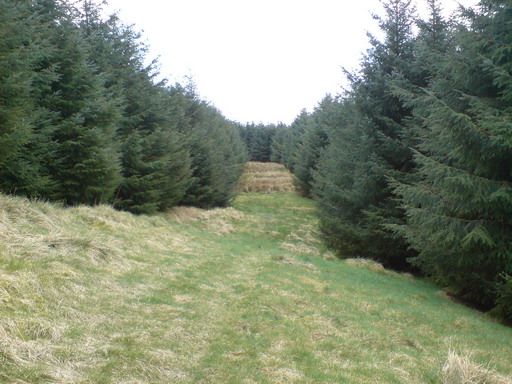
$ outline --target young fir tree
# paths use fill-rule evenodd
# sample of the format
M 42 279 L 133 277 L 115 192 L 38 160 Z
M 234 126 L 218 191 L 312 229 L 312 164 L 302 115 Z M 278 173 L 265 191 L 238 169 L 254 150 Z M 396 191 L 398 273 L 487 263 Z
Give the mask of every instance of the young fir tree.
M 233 198 L 237 181 L 243 171 L 243 167 L 247 159 L 247 153 L 236 125 L 226 120 L 219 111 L 206 103 L 199 100 L 194 90 L 189 87 L 187 94 L 189 106 L 186 114 L 189 118 L 188 125 L 188 142 L 192 159 L 192 163 L 194 182 L 187 192 L 184 203 L 207 208 L 226 205 Z
M 222 182 L 220 185 L 220 194 L 216 205 L 225 206 L 230 203 L 237 193 L 236 189 L 239 179 L 243 172 L 245 163 L 248 159 L 248 155 L 239 134 L 238 129 L 235 123 L 226 120 L 224 116 L 217 110 L 212 110 L 212 113 L 215 113 L 219 122 L 218 127 L 218 134 L 215 136 L 217 148 L 222 148 L 221 156 L 219 156 L 217 165 L 220 165 L 220 179 Z
M 441 53 L 446 52 L 450 45 L 451 39 L 451 32 L 450 23 L 443 17 L 442 12 L 443 10 L 439 1 L 440 0 L 426 0 L 429 13 L 429 17 L 425 20 L 420 19 L 416 22 L 419 28 L 419 32 L 417 40 L 417 50 L 416 54 L 419 58 L 419 60 L 433 53 Z M 431 61 L 423 64 L 426 66 L 435 64 Z M 427 75 L 421 77 L 428 77 L 428 73 Z
M 43 154 L 49 152 L 48 145 L 51 128 L 47 123 L 45 111 L 37 107 L 35 102 L 37 95 L 51 79 L 51 71 L 38 70 L 39 64 L 50 53 L 50 49 L 44 42 L 43 31 L 46 27 L 38 14 L 38 9 L 32 4 L 20 2 L 14 5 L 12 1 L 0 1 L 0 169 L 0 192 L 22 194 L 28 196 L 40 196 L 49 193 L 52 185 L 44 166 Z
M 235 126 L 214 109 L 196 97 L 189 98 L 180 86 L 168 87 L 164 81 L 156 82 L 155 63 L 144 65 L 146 49 L 132 29 L 121 24 L 115 15 L 103 21 L 100 8 L 89 0 L 74 5 L 56 0 L 36 0 L 23 3 L 0 2 L 2 23 L 0 31 L 5 38 L 0 44 L 2 78 L 0 107 L 0 189 L 41 196 L 71 204 L 93 204 L 112 201 L 115 193 L 117 207 L 139 213 L 149 213 L 165 209 L 178 203 L 194 201 L 205 206 L 226 204 L 230 199 L 246 158 L 244 149 Z M 34 37 L 35 29 L 41 35 L 37 41 Z M 192 159 L 196 167 L 192 176 Z
M 169 97 L 164 89 L 158 90 L 155 86 L 148 84 L 144 92 L 139 93 L 140 97 L 151 96 L 147 103 L 140 98 L 139 102 L 144 102 L 146 109 L 130 109 L 131 115 L 127 115 L 133 123 L 136 117 L 142 118 L 128 131 L 123 133 L 121 137 L 124 141 L 122 148 L 122 165 L 123 181 L 116 197 L 116 205 L 120 208 L 136 213 L 153 213 L 159 210 L 164 210 L 175 205 L 183 199 L 191 182 L 191 163 L 189 155 L 189 150 L 183 142 L 182 136 L 175 129 L 172 118 L 165 109 L 165 103 Z M 129 88 L 129 93 L 135 90 Z
M 407 213 L 407 224 L 398 229 L 419 253 L 413 263 L 451 289 L 452 293 L 489 309 L 494 308 L 512 320 L 511 282 L 512 264 L 512 138 L 512 5 L 509 1 L 484 1 L 480 2 L 478 11 L 465 10 L 452 47 L 444 56 L 437 55 L 435 75 L 427 88 L 412 95 L 411 103 L 418 122 L 416 129 L 420 142 L 415 154 L 420 180 L 411 184 L 397 184 L 397 189 Z
M 293 173 L 299 156 L 298 149 L 302 135 L 307 129 L 307 128 L 311 123 L 312 116 L 304 109 L 295 119 L 290 126 L 285 129 L 282 141 L 281 154 L 282 160 L 282 164 Z
M 256 125 L 253 123 L 243 126 L 239 126 L 240 135 L 247 148 L 250 160 L 260 162 L 269 162 L 271 157 L 272 149 L 272 141 L 277 129 L 276 125 L 266 125 L 260 124 Z
M 284 163 L 283 154 L 283 149 L 286 137 L 288 127 L 284 123 L 280 123 L 276 126 L 276 130 L 271 142 L 270 151 L 270 161 L 282 164 Z
M 125 140 L 122 150 L 122 159 L 124 179 L 116 199 L 116 204 L 119 208 L 128 210 L 134 213 L 145 214 L 162 211 L 175 205 L 183 199 L 187 188 L 190 182 L 190 162 L 187 150 L 176 140 L 176 136 L 165 130 L 157 130 L 144 137 L 137 136 L 137 133 L 133 133 Z M 181 158 L 176 158 L 181 152 Z
M 310 198 L 313 180 L 313 173 L 316 169 L 318 161 L 323 150 L 328 143 L 328 134 L 330 130 L 337 129 L 341 125 L 340 114 L 340 103 L 329 95 L 321 101 L 312 114 L 308 124 L 301 136 L 300 141 L 296 149 L 294 173 L 296 186 L 303 195 Z
M 380 260 L 392 260 L 394 249 L 385 248 L 386 243 L 382 240 L 383 236 L 368 225 L 365 209 L 369 206 L 378 204 L 381 191 L 385 184 L 380 176 L 385 168 L 385 163 L 372 152 L 373 140 L 367 133 L 370 123 L 367 117 L 359 111 L 352 98 L 347 98 L 340 104 L 340 124 L 329 131 L 328 144 L 318 161 L 317 170 L 313 172 L 314 182 L 312 191 L 319 210 L 320 225 L 329 245 L 345 257 L 350 256 L 371 255 Z
M 89 60 L 88 41 L 77 25 L 73 9 L 59 2 L 48 0 L 41 0 L 38 4 L 41 10 L 41 16 L 53 25 L 49 28 L 48 40 L 54 49 L 47 60 L 55 68 L 56 78 L 45 91 L 40 93 L 38 104 L 52 113 L 51 123 L 54 127 L 52 137 L 54 157 L 49 160 L 48 168 L 57 184 L 55 191 L 50 197 L 71 205 L 78 204 L 97 204 L 111 201 L 120 180 L 118 155 L 114 136 L 120 114 L 119 109 L 104 86 L 103 80 Z
M 388 266 L 398 268 L 408 268 L 407 259 L 413 255 L 405 241 L 387 228 L 388 224 L 404 221 L 404 213 L 393 194 L 389 182 L 390 178 L 404 179 L 408 177 L 414 166 L 409 145 L 409 134 L 405 127 L 405 120 L 410 116 L 410 109 L 392 93 L 391 81 L 396 75 L 415 82 L 413 25 L 415 21 L 414 10 L 410 0 L 389 0 L 383 3 L 385 11 L 385 18 L 376 17 L 385 38 L 382 42 L 372 37 L 370 41 L 372 46 L 363 60 L 359 75 L 348 75 L 353 84 L 348 103 L 359 117 L 358 121 L 348 120 L 340 133 L 335 135 L 320 166 L 315 187 L 315 194 L 324 216 L 322 227 L 332 243 L 346 256 L 353 256 L 373 258 Z
M 113 98 L 117 99 L 122 109 L 121 118 L 116 129 L 116 141 L 120 143 L 121 153 L 121 172 L 123 177 L 115 199 L 116 207 L 136 213 L 151 213 L 169 208 L 182 200 L 191 182 L 191 164 L 187 148 L 177 126 L 179 111 L 173 109 L 175 94 L 165 86 L 165 82 L 154 82 L 158 74 L 155 61 L 148 66 L 144 64 L 147 47 L 140 42 L 140 35 L 131 28 L 123 25 L 114 14 L 104 21 L 98 8 L 86 1 L 82 11 L 81 26 L 85 32 L 91 48 L 92 58 Z

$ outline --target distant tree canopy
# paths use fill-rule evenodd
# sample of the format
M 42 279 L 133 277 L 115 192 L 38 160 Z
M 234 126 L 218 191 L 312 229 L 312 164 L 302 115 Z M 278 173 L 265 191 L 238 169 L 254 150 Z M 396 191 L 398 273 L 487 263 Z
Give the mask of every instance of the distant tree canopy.
M 312 113 L 302 112 L 291 126 L 278 129 L 273 136 L 271 159 L 282 163 L 296 175 L 298 186 L 304 195 L 313 197 L 318 205 L 321 228 L 329 244 L 344 257 L 365 257 L 375 259 L 392 268 L 419 270 L 435 279 L 453 294 L 512 321 L 512 22 L 512 2 L 482 0 L 475 9 L 461 9 L 451 20 L 443 19 L 438 0 L 425 0 L 431 12 L 426 20 L 418 19 L 410 0 L 385 0 L 383 17 L 375 17 L 382 32 L 383 39 L 370 36 L 370 48 L 363 57 L 359 71 L 347 74 L 352 86 L 345 94 L 336 98 L 327 97 Z
M 272 125 L 257 124 L 251 123 L 253 124 L 239 125 L 238 127 L 241 138 L 245 144 L 251 161 L 262 162 L 270 162 L 271 160 L 273 138 L 282 125 Z
M 62 202 L 68 205 L 110 203 L 119 208 L 138 213 L 152 213 L 179 204 L 192 204 L 203 207 L 226 205 L 233 196 L 235 185 L 242 171 L 247 155 L 235 123 L 226 120 L 218 110 L 200 99 L 191 86 L 167 85 L 165 81 L 157 81 L 156 61 L 146 66 L 146 47 L 140 41 L 140 35 L 113 15 L 105 19 L 99 6 L 91 1 L 36 0 L 28 2 L 0 0 L 0 141 L 0 191 Z

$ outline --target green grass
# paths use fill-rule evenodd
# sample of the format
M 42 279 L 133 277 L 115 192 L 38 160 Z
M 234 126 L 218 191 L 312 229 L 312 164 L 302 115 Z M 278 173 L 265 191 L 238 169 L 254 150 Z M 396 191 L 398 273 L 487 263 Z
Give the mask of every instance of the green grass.
M 0 382 L 15 383 L 443 383 L 442 369 L 450 350 L 471 358 L 472 363 L 486 365 L 505 376 L 512 376 L 512 331 L 481 313 L 453 302 L 435 286 L 409 275 L 384 270 L 378 264 L 356 260 L 339 260 L 321 245 L 313 203 L 292 193 L 272 194 L 241 194 L 231 208 L 206 211 L 183 207 L 164 215 L 138 217 L 106 207 L 65 209 L 43 203 L 34 203 L 0 195 Z

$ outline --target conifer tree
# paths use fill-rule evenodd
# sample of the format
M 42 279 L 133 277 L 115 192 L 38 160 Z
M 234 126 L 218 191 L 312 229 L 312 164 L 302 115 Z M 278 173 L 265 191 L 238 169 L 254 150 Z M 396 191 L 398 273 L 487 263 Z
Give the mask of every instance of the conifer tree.
M 190 162 L 187 150 L 177 140 L 177 136 L 166 130 L 157 130 L 144 137 L 140 137 L 137 133 L 131 134 L 124 142 L 122 152 L 123 173 L 125 177 L 116 197 L 116 204 L 119 208 L 128 210 L 135 213 L 142 213 L 146 214 L 164 210 L 175 205 L 183 199 L 190 182 Z
M 313 173 L 316 169 L 318 161 L 321 155 L 323 150 L 328 143 L 328 135 L 330 130 L 339 128 L 341 124 L 340 117 L 340 103 L 328 94 L 319 104 L 315 109 L 311 116 L 305 129 L 300 138 L 300 142 L 296 148 L 294 174 L 296 178 L 295 181 L 296 186 L 303 195 L 307 197 L 311 197 L 311 191 L 313 180 Z
M 390 178 L 406 179 L 414 167 L 411 154 L 409 134 L 404 124 L 411 111 L 392 91 L 392 79 L 397 76 L 415 82 L 413 25 L 415 21 L 415 10 L 410 0 L 390 0 L 383 2 L 385 18 L 374 16 L 385 36 L 382 42 L 370 36 L 371 47 L 363 59 L 359 74 L 348 74 L 353 87 L 348 96 L 350 108 L 359 118 L 359 123 L 348 117 L 341 133 L 335 133 L 319 167 L 314 193 L 324 215 L 322 227 L 332 243 L 346 256 L 370 257 L 394 268 L 408 268 L 407 258 L 413 255 L 405 241 L 387 228 L 389 224 L 404 221 L 404 213 L 392 193 L 392 188 L 389 183 Z
M 234 124 L 227 121 L 218 110 L 204 102 L 199 101 L 197 94 L 189 87 L 187 94 L 189 105 L 186 114 L 189 118 L 188 135 L 188 144 L 190 148 L 194 181 L 187 193 L 184 203 L 207 208 L 226 205 L 234 196 L 237 181 L 243 171 L 243 167 L 247 159 L 247 152 L 240 136 L 238 127 Z
M 282 164 L 284 164 L 284 158 L 283 149 L 285 142 L 288 127 L 284 123 L 280 123 L 276 126 L 276 130 L 271 142 L 270 151 L 270 161 Z
M 145 66 L 146 46 L 140 42 L 140 34 L 121 23 L 117 16 L 113 15 L 106 20 L 102 19 L 98 9 L 86 2 L 82 14 L 81 26 L 85 30 L 91 49 L 93 59 L 113 99 L 118 101 L 121 107 L 121 115 L 116 131 L 116 141 L 120 144 L 122 181 L 116 193 L 115 206 L 136 213 L 153 213 L 159 210 L 164 210 L 178 203 L 184 196 L 191 182 L 190 157 L 182 136 L 177 128 L 180 111 L 172 108 L 173 100 L 176 94 L 166 87 L 165 81 L 155 82 L 158 75 L 155 62 Z
M 122 24 L 115 14 L 104 20 L 100 4 L 88 0 L 76 3 L 56 0 L 36 0 L 29 2 L 12 2 L 0 0 L 0 134 L 0 190 L 58 200 L 70 205 L 113 202 L 117 207 L 139 213 L 152 213 L 180 203 L 193 203 L 208 207 L 227 204 L 232 197 L 247 156 L 235 125 L 224 118 L 216 109 L 204 102 L 193 92 L 178 85 L 168 86 L 165 80 L 158 80 L 157 61 L 146 66 L 147 47 L 140 42 L 140 34 Z
M 35 6 L 21 2 L 15 5 L 10 1 L 1 0 L 0 5 L 0 168 L 0 190 L 6 193 L 15 193 L 30 196 L 40 196 L 48 193 L 51 187 L 51 182 L 44 167 L 42 154 L 50 152 L 47 148 L 50 130 L 43 126 L 47 117 L 44 110 L 37 108 L 35 100 L 39 91 L 51 78 L 51 73 L 38 70 L 39 63 L 49 54 L 50 49 L 43 40 L 42 31 L 44 27 Z
M 269 162 L 271 157 L 272 149 L 272 141 L 277 129 L 276 125 L 268 125 L 260 124 L 256 125 L 253 123 L 243 126 L 239 126 L 240 135 L 247 148 L 250 160 L 260 162 Z
M 282 155 L 282 164 L 293 173 L 297 162 L 297 156 L 301 156 L 298 153 L 298 149 L 302 135 L 310 124 L 311 119 L 310 115 L 304 108 L 300 113 L 286 130 L 283 138 L 281 151 Z
M 416 131 L 420 141 L 415 156 L 420 178 L 416 183 L 397 183 L 397 192 L 401 197 L 408 216 L 407 225 L 397 228 L 420 254 L 413 260 L 422 270 L 450 288 L 452 293 L 478 304 L 487 309 L 496 308 L 511 320 L 512 308 L 510 276 L 512 272 L 512 177 L 510 165 L 512 161 L 512 32 L 511 18 L 512 4 L 508 1 L 484 1 L 480 2 L 478 11 L 465 10 L 452 47 L 445 55 L 437 57 L 435 77 L 431 80 L 428 88 L 409 95 L 417 120 Z
M 127 113 L 129 125 L 124 126 L 125 130 L 121 137 L 125 137 L 125 143 L 123 147 L 123 170 L 124 180 L 118 196 L 118 206 L 139 213 L 150 213 L 170 207 L 182 199 L 190 183 L 191 167 L 188 149 L 181 143 L 182 137 L 175 129 L 173 119 L 166 109 L 169 96 L 163 88 L 159 89 L 146 80 L 141 79 L 140 87 L 128 89 L 130 93 L 135 91 L 138 95 L 130 95 Z M 137 162 L 129 162 L 127 156 L 131 153 L 138 153 Z M 167 204 L 161 200 L 166 195 Z
M 120 110 L 104 86 L 104 82 L 97 72 L 95 67 L 89 62 L 88 41 L 75 23 L 73 12 L 62 4 L 45 0 L 41 4 L 46 12 L 43 16 L 54 22 L 48 38 L 54 49 L 50 61 L 55 67 L 57 77 L 51 84 L 51 88 L 40 96 L 39 104 L 53 113 L 54 132 L 52 136 L 55 154 L 48 167 L 58 185 L 52 197 L 68 204 L 96 204 L 112 201 L 114 192 L 120 181 L 118 153 L 114 137 L 120 114 Z
M 428 19 L 426 20 L 419 19 L 417 22 L 419 28 L 419 32 L 417 40 L 420 50 L 426 50 L 437 52 L 445 52 L 449 47 L 451 31 L 449 22 L 443 17 L 442 12 L 443 10 L 438 0 L 426 0 L 429 13 Z M 422 55 L 417 53 L 421 60 Z
M 394 259 L 395 249 L 386 247 L 390 244 L 383 233 L 375 232 L 374 228 L 369 225 L 366 211 L 367 207 L 378 204 L 382 189 L 386 187 L 381 177 L 386 164 L 371 151 L 374 139 L 367 134 L 370 123 L 367 117 L 360 112 L 352 98 L 346 98 L 341 105 L 341 122 L 338 127 L 329 130 L 329 143 L 319 160 L 317 169 L 314 173 L 313 194 L 319 210 L 320 225 L 328 244 L 339 252 L 343 256 L 369 256 L 386 263 L 391 263 L 395 267 L 401 264 Z

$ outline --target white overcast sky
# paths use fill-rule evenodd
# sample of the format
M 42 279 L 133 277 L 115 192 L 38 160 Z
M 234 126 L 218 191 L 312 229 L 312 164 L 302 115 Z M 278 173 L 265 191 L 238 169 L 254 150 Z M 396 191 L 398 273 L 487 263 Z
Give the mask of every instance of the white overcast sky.
M 378 29 L 370 13 L 382 14 L 382 8 L 378 0 L 134 0 L 109 0 L 108 12 L 118 10 L 121 20 L 143 31 L 143 38 L 150 46 L 150 59 L 159 57 L 162 75 L 172 83 L 183 80 L 185 76 L 192 76 L 201 97 L 211 102 L 229 119 L 241 122 L 290 123 L 304 107 L 310 112 L 327 93 L 338 94 L 345 83 L 341 67 L 356 69 L 362 54 L 368 47 L 367 31 L 375 33 Z M 454 0 L 443 0 L 443 6 L 447 15 L 457 7 L 458 2 Z M 459 0 L 462 5 L 474 5 L 478 0 Z

